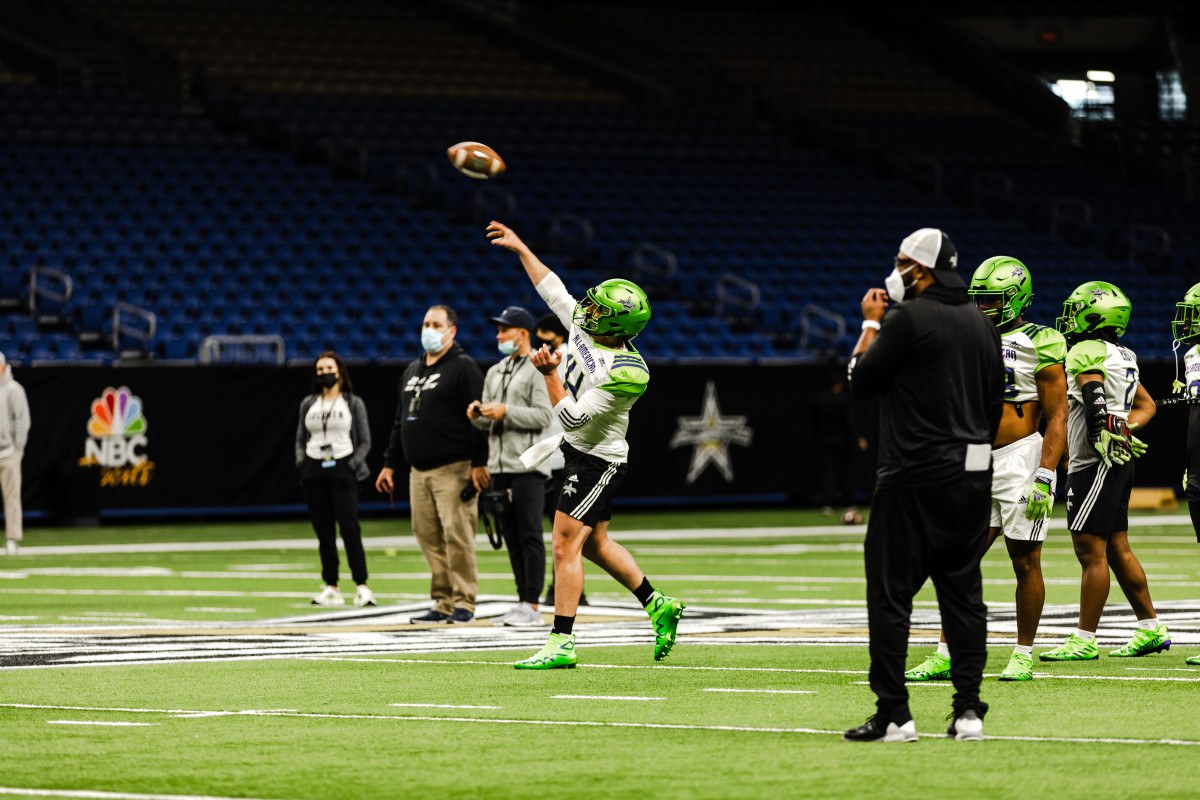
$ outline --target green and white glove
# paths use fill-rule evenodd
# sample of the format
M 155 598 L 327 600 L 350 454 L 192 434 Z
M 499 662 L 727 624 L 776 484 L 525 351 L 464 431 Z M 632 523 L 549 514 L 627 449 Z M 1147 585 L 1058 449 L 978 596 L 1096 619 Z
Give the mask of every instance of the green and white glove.
M 1094 445 L 1105 465 L 1109 467 L 1120 466 L 1131 460 L 1132 454 L 1127 426 L 1124 420 L 1113 415 L 1107 415 L 1103 420 L 1095 439 Z
M 1148 451 L 1148 445 L 1143 442 L 1138 438 L 1131 435 L 1129 438 L 1129 442 L 1133 458 L 1139 458 Z
M 1035 474 L 1033 483 L 1028 492 L 1028 500 L 1025 514 L 1028 519 L 1032 520 L 1048 518 L 1051 514 L 1054 500 L 1053 488 L 1055 480 L 1055 473 L 1045 468 L 1038 468 Z

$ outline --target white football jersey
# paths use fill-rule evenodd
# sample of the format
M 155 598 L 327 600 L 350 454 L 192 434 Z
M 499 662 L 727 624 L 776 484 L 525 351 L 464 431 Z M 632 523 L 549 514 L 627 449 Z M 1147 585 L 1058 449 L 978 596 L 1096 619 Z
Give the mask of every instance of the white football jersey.
M 1001 335 L 1001 348 L 1005 371 L 1005 401 L 1011 403 L 1024 403 L 1038 400 L 1036 374 L 1047 366 L 1064 363 L 1067 350 L 1062 334 L 1053 329 L 1027 322 Z
M 561 280 L 552 272 L 535 287 L 540 295 L 567 329 L 568 333 L 562 349 L 563 359 L 558 371 L 568 395 L 552 409 L 564 430 L 565 441 L 577 449 L 611 462 L 623 463 L 628 460 L 627 434 L 630 407 L 645 392 L 650 373 L 640 354 L 634 349 L 615 350 L 597 344 L 591 336 L 574 323 L 575 299 L 569 294 Z
M 1200 398 L 1200 344 L 1189 349 L 1184 356 L 1184 370 L 1185 396 L 1191 398 Z
M 1140 375 L 1135 354 L 1127 347 L 1098 340 L 1084 340 L 1071 347 L 1067 355 L 1069 415 L 1068 422 L 1069 472 L 1075 472 L 1099 462 L 1099 454 L 1093 445 L 1089 433 L 1088 415 L 1076 376 L 1086 372 L 1097 372 L 1101 374 L 1108 413 L 1127 420 L 1139 382 Z

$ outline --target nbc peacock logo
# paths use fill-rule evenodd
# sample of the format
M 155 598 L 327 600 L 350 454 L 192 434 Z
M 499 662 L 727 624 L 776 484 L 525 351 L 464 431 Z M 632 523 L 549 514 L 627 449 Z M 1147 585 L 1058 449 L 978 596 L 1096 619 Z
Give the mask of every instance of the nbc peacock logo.
M 84 444 L 84 456 L 79 463 L 83 466 L 97 466 L 101 467 L 100 486 L 145 486 L 152 478 L 155 465 L 146 456 L 148 422 L 144 415 L 142 402 L 127 386 L 116 388 L 108 387 L 91 403 L 91 415 L 87 425 L 88 436 Z

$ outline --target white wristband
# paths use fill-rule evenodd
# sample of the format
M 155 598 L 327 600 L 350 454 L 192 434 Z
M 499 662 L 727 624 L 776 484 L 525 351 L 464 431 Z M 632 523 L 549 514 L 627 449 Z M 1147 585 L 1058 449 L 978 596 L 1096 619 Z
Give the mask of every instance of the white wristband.
M 861 327 L 863 331 L 871 329 L 878 331 L 882 328 L 880 322 L 873 320 L 863 320 Z

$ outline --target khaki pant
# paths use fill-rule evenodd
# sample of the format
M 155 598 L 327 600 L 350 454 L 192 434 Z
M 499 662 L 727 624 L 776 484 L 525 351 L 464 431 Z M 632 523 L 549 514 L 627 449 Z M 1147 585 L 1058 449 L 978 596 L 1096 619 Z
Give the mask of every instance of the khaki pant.
M 437 611 L 450 615 L 456 608 L 464 608 L 474 613 L 478 582 L 474 545 L 478 516 L 476 499 L 463 502 L 460 495 L 470 479 L 470 464 L 467 460 L 424 471 L 411 469 L 409 482 L 412 528 L 431 571 L 431 595 Z
M 0 459 L 0 494 L 2 494 L 5 518 L 6 540 L 19 542 L 23 539 L 21 490 L 22 482 L 22 454 L 15 451 L 9 455 Z

